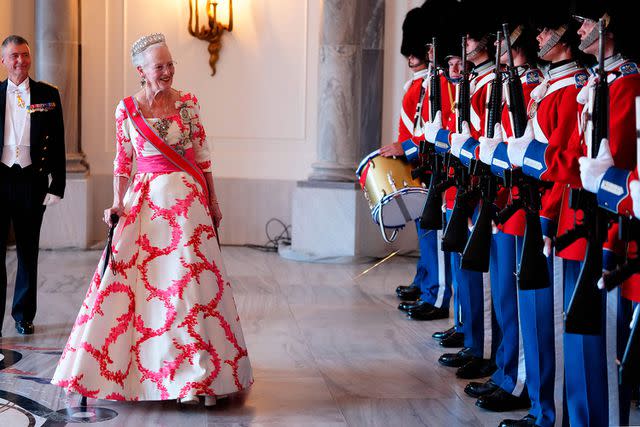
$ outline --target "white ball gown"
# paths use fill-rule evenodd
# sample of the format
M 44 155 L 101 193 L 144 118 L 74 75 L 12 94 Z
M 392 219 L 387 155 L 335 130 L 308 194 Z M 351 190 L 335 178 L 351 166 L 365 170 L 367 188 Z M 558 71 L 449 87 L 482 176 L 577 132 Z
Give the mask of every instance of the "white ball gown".
M 134 155 L 139 165 L 124 199 L 125 216 L 119 220 L 114 236 L 112 261 L 101 278 L 104 255 L 97 268 L 51 383 L 87 397 L 118 400 L 161 400 L 191 397 L 197 395 L 223 396 L 248 388 L 253 382 L 252 372 L 234 299 L 217 244 L 205 190 L 187 173 L 175 170 L 152 145 L 137 133 L 121 100 L 116 110 L 117 148 L 114 169 L 115 176 L 131 176 Z M 182 93 L 176 106 L 180 112 L 165 119 L 147 119 L 165 142 L 192 159 L 204 173 L 211 170 L 208 146 L 200 119 L 197 99 L 189 93 Z

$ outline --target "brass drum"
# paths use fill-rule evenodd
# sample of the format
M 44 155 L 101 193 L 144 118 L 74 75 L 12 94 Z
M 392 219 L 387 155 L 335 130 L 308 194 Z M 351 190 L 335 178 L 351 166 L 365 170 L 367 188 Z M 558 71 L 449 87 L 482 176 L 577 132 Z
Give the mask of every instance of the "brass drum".
M 379 225 L 384 241 L 393 242 L 397 237 L 398 229 L 404 227 L 407 222 L 413 221 L 420 217 L 426 201 L 428 192 L 425 185 L 411 176 L 411 167 L 407 161 L 402 158 L 380 156 L 378 149 L 363 159 L 356 172 L 359 181 L 371 210 L 373 221 Z M 385 228 L 395 229 L 390 237 L 386 236 Z

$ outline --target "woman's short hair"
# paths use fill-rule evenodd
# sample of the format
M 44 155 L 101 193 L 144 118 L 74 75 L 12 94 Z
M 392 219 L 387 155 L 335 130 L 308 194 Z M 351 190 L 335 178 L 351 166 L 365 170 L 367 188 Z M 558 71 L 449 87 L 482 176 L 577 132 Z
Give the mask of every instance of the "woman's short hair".
M 131 50 L 131 61 L 135 67 L 142 66 L 144 63 L 144 52 L 149 48 L 153 46 L 160 45 L 166 46 L 166 42 L 165 37 L 162 33 L 151 33 L 153 34 L 146 35 L 140 38 L 133 43 Z

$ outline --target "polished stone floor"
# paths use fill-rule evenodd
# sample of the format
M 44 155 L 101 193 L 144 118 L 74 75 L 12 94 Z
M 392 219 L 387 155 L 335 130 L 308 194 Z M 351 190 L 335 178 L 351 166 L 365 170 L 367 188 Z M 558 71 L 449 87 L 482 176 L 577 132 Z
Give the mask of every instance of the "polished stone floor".
M 313 264 L 284 260 L 277 255 L 240 247 L 223 247 L 223 254 L 232 282 L 255 375 L 255 384 L 248 393 L 220 403 L 214 408 L 195 407 L 179 408 L 175 402 L 123 403 L 90 399 L 86 408 L 80 408 L 78 395 L 66 396 L 60 389 L 48 384 L 100 254 L 96 251 L 41 251 L 39 305 L 35 335 L 27 337 L 17 336 L 10 315 L 5 318 L 0 347 L 0 426 L 62 426 L 70 422 L 101 422 L 100 426 L 310 426 L 324 427 L 345 426 L 496 426 L 502 418 L 520 418 L 524 412 L 496 414 L 477 409 L 463 391 L 466 381 L 456 379 L 452 370 L 439 366 L 436 360 L 442 352 L 430 336 L 432 332 L 448 327 L 449 321 L 418 322 L 406 320 L 396 309 L 398 300 L 391 294 L 396 285 L 409 282 L 415 270 L 415 258 L 396 257 L 358 278 L 371 264 L 349 265 Z M 9 283 L 13 283 L 16 267 L 15 252 L 8 252 Z

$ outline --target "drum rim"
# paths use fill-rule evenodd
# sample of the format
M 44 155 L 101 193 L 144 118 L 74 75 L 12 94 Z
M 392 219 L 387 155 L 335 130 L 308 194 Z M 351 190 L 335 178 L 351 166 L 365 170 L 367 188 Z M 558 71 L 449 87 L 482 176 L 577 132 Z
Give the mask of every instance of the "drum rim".
M 356 170 L 356 174 L 359 178 L 362 170 L 369 162 L 371 160 L 376 157 L 380 156 L 380 149 L 378 149 L 364 157 Z

